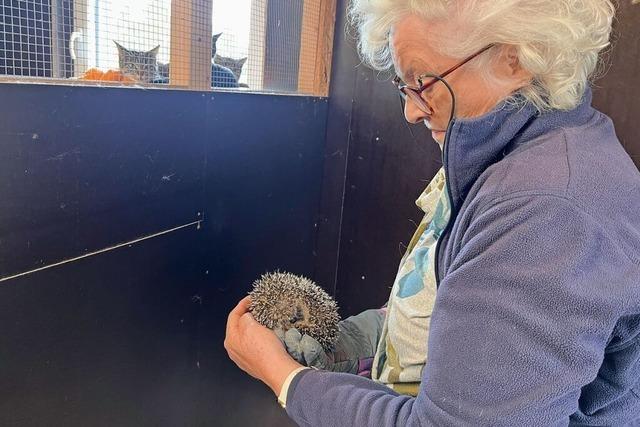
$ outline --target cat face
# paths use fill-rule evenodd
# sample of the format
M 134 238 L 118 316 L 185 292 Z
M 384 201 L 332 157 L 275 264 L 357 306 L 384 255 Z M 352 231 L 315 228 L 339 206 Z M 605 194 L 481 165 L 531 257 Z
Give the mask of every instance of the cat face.
M 149 51 L 138 51 L 126 49 L 118 43 L 114 41 L 118 49 L 119 63 L 119 67 L 121 72 L 141 82 L 150 83 L 157 77 L 158 73 L 157 56 L 160 46 L 155 47 Z
M 218 64 L 231 70 L 238 81 L 241 75 L 243 67 L 248 58 L 246 57 L 239 59 L 227 58 L 229 57 L 215 56 L 214 63 Z

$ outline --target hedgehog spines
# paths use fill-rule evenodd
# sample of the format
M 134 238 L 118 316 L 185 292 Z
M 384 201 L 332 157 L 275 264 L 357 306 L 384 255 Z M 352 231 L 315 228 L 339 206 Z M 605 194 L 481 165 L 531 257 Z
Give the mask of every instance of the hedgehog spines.
M 326 351 L 332 349 L 337 338 L 339 317 L 337 304 L 324 290 L 308 278 L 285 272 L 286 273 L 277 272 L 267 273 L 253 283 L 253 289 L 249 294 L 251 298 L 250 310 L 257 321 L 268 328 L 273 329 L 279 328 L 285 331 L 292 328 L 298 329 L 302 334 L 306 334 L 317 340 Z

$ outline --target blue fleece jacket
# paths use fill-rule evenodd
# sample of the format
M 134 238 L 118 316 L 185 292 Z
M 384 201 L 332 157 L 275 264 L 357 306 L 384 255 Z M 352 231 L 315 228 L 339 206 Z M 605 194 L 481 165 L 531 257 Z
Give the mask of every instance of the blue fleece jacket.
M 301 426 L 471 426 L 624 425 L 640 421 L 640 174 L 618 141 L 610 118 L 592 108 L 589 89 L 580 106 L 569 112 L 556 111 L 538 115 L 532 107 L 517 108 L 504 104 L 478 119 L 457 119 L 450 129 L 443 159 L 453 208 L 451 225 L 441 238 L 438 259 L 439 286 L 431 323 L 428 357 L 418 397 L 401 396 L 382 385 L 355 375 L 307 370 L 294 377 L 288 393 L 287 414 Z

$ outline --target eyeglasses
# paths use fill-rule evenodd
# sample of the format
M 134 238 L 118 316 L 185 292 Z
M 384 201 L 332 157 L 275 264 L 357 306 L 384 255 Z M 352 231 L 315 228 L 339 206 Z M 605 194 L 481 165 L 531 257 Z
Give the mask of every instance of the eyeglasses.
M 392 82 L 400 92 L 402 99 L 406 101 L 406 97 L 409 97 L 423 112 L 430 113 L 430 108 L 420 94 L 448 75 L 476 57 L 493 47 L 496 44 L 490 44 L 444 72 L 436 78 L 433 78 L 426 83 L 422 84 L 422 78 L 429 76 L 429 74 L 423 74 L 418 79 L 420 86 L 419 88 L 412 88 L 405 83 L 396 75 Z

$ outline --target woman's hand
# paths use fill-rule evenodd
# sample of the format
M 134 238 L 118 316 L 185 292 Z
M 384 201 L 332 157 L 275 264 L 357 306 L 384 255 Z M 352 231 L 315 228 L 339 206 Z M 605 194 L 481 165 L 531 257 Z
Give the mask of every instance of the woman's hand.
M 268 385 L 276 395 L 280 394 L 281 387 L 289 374 L 294 370 L 302 366 L 291 358 L 274 332 L 258 323 L 248 311 L 250 301 L 249 297 L 244 297 L 228 316 L 224 346 L 230 357 L 239 368 Z

